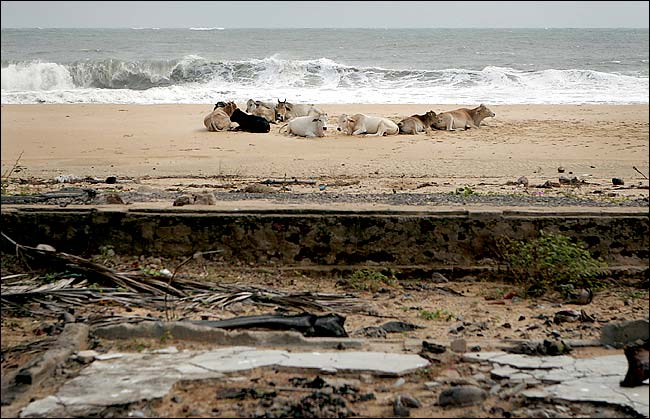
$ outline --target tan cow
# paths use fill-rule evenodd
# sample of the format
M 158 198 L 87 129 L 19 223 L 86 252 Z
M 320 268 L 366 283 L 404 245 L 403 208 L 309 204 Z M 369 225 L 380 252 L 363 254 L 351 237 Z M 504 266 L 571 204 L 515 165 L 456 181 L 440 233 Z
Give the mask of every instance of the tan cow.
M 423 115 L 416 114 L 409 117 L 403 119 L 397 124 L 399 128 L 399 133 L 406 134 L 417 134 L 422 132 L 429 133 L 431 132 L 431 126 L 436 120 L 436 114 L 432 109 Z
M 247 102 L 247 106 L 246 111 L 247 113 L 265 118 L 269 123 L 275 124 L 276 111 L 274 106 L 267 102 L 256 101 L 250 98 Z
M 494 117 L 496 114 L 484 105 L 482 104 L 474 109 L 462 108 L 451 111 L 443 112 L 438 114 L 432 126 L 437 129 L 442 130 L 462 130 L 470 128 L 479 128 L 482 121 L 487 117 Z
M 324 113 L 324 112 L 317 108 L 312 104 L 294 104 L 286 101 L 286 98 L 283 102 L 278 99 L 278 103 L 275 108 L 276 116 L 275 114 L 275 119 L 279 121 L 289 121 L 295 117 L 304 116 L 318 116 Z
M 204 118 L 204 124 L 209 131 L 220 131 L 233 129 L 236 125 L 230 120 L 230 116 L 236 107 L 235 102 L 218 102 L 211 113 Z

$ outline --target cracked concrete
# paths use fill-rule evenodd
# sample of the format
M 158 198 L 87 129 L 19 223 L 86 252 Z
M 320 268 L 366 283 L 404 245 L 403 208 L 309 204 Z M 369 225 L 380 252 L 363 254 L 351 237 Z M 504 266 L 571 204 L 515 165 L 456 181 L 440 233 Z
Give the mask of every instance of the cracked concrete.
M 259 350 L 249 347 L 231 347 L 208 351 L 186 351 L 175 353 L 132 353 L 112 354 L 108 357 L 99 357 L 76 377 L 63 385 L 57 394 L 32 402 L 21 411 L 20 417 L 35 417 L 83 416 L 101 412 L 105 407 L 164 397 L 177 381 L 218 378 L 227 373 L 267 366 L 313 369 L 367 372 L 382 375 L 398 376 L 427 366 L 430 362 L 419 356 L 379 352 L 290 352 L 282 350 Z
M 547 398 L 559 400 L 593 402 L 603 402 L 630 408 L 639 414 L 648 417 L 650 413 L 649 391 L 647 385 L 627 389 L 619 385 L 627 370 L 627 360 L 623 354 L 583 359 L 578 359 L 568 356 L 535 356 L 512 354 L 501 352 L 485 352 L 465 354 L 464 359 L 470 361 L 486 361 L 496 365 L 492 372 L 493 377 L 519 380 L 530 385 L 542 384 L 524 391 L 521 394 L 529 398 Z M 543 384 L 553 384 L 549 386 L 543 386 Z

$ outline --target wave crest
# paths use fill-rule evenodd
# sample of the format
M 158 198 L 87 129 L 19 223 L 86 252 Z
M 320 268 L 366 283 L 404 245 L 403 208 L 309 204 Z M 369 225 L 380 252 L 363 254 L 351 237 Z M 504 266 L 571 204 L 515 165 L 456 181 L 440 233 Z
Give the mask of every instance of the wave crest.
M 492 103 L 648 103 L 648 78 L 578 69 L 529 71 L 502 67 L 488 66 L 480 70 L 457 68 L 430 70 L 351 66 L 339 63 L 325 57 L 311 60 L 285 60 L 275 55 L 267 58 L 230 61 L 213 61 L 194 54 L 172 60 L 125 61 L 113 59 L 79 61 L 68 64 L 33 62 L 12 63 L 2 62 L 2 103 L 18 103 L 38 97 L 43 100 L 85 101 L 88 94 L 96 100 L 123 103 L 180 103 L 202 101 L 212 102 L 215 94 L 225 94 L 245 100 L 249 97 L 293 96 L 296 100 L 303 98 L 308 101 L 337 103 L 358 101 L 364 103 L 400 102 L 411 103 L 464 103 L 482 100 Z M 72 90 L 64 95 L 43 94 L 47 92 Z M 112 93 L 103 90 L 117 91 Z

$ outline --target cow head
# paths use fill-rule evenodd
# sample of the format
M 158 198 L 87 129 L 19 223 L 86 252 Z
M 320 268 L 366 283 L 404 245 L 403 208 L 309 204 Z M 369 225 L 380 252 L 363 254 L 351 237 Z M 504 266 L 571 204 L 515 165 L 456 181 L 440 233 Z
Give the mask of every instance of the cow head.
M 483 104 L 480 104 L 476 109 L 478 115 L 483 118 L 490 117 L 495 117 L 495 113 L 493 112 Z
M 232 101 L 227 102 L 229 103 L 224 103 L 224 105 L 222 107 L 224 111 L 229 117 L 232 116 L 233 113 L 236 108 L 237 110 L 237 105 Z
M 247 106 L 246 111 L 247 113 L 251 113 L 256 107 L 256 101 L 252 100 L 254 99 L 249 99 L 247 102 Z
M 281 121 L 285 121 L 286 119 L 286 113 L 291 111 L 293 106 L 289 103 L 287 103 L 286 97 L 285 100 L 281 102 L 278 98 L 278 103 L 276 107 L 275 114 L 275 116 L 276 120 Z
M 226 102 L 220 101 L 216 103 L 214 107 L 213 111 L 217 109 L 218 108 L 222 108 L 226 106 Z
M 323 137 L 325 136 L 324 132 L 327 128 L 326 126 L 328 122 L 327 114 L 323 113 L 318 115 L 314 116 L 312 121 L 316 126 L 316 135 L 319 137 Z
M 442 114 L 436 114 L 432 119 L 430 125 L 429 123 L 429 127 L 437 129 L 445 129 L 446 125 L 445 120 Z
M 431 124 L 433 124 L 436 119 L 437 115 L 433 110 L 430 110 L 425 113 L 423 119 L 422 117 L 422 122 L 427 126 L 431 126 Z
M 354 126 L 356 122 L 355 120 L 346 114 L 341 114 L 338 119 L 337 124 L 337 131 L 341 131 L 349 135 L 354 131 Z

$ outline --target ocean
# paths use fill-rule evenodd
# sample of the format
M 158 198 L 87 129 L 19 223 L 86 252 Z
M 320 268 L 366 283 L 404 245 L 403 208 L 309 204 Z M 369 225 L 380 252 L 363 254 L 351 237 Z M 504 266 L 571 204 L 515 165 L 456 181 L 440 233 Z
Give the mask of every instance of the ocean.
M 37 29 L 1 29 L 1 104 L 59 103 L 169 104 L 173 103 L 212 104 L 220 100 L 243 102 L 250 98 L 265 100 L 285 99 L 302 103 L 334 103 L 529 104 L 647 104 L 649 100 L 649 56 L 648 29 L 241 29 L 207 28 L 168 29 L 146 28 L 116 29 Z

